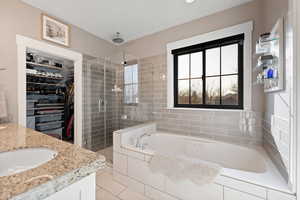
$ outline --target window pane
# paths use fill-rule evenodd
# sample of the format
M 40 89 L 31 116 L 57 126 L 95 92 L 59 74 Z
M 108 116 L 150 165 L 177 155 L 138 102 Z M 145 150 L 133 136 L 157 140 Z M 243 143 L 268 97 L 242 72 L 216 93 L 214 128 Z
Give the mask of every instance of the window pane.
M 138 65 L 136 64 L 131 66 L 132 70 L 132 83 L 138 83 Z
M 189 78 L 189 54 L 185 55 L 178 56 L 178 79 L 182 79 Z
M 189 104 L 189 80 L 179 80 L 178 83 L 178 104 Z
M 124 102 L 128 104 L 133 102 L 131 101 L 133 100 L 132 97 L 132 85 L 125 85 L 125 89 L 124 87 L 125 91 L 124 96 Z
M 221 104 L 220 103 L 220 77 L 208 77 L 210 78 L 206 78 L 206 104 L 217 105 Z
M 238 77 L 237 75 L 234 75 L 230 76 L 226 76 L 222 77 L 222 104 L 225 105 L 238 105 Z
M 132 97 L 133 95 L 132 99 L 132 103 L 138 103 L 138 86 L 139 85 L 136 84 L 132 85 L 132 89 L 133 91 L 132 92 Z
M 220 75 L 220 48 L 212 48 L 214 49 L 210 49 L 206 50 L 206 76 L 209 76 Z
M 124 67 L 124 83 L 127 84 L 132 83 L 132 68 L 130 67 Z
M 191 78 L 198 78 L 202 77 L 203 61 L 203 53 L 201 52 L 197 52 L 199 53 L 195 53 L 191 54 Z
M 233 44 L 235 45 L 230 45 L 222 47 L 222 74 L 233 74 L 238 73 L 238 44 Z
M 202 79 L 192 79 L 191 82 L 191 103 L 194 104 L 202 104 L 203 102 L 202 93 L 203 95 L 203 83 Z

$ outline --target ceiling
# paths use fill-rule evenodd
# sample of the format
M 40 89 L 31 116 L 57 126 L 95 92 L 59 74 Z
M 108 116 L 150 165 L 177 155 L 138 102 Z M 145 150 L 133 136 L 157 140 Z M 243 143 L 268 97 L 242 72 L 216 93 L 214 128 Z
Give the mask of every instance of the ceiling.
M 195 0 L 195 2 L 190 4 L 185 3 L 185 0 L 99 0 L 28 0 L 22 0 L 22 1 L 40 9 L 55 17 L 62 19 L 68 23 L 75 25 L 101 38 L 111 42 L 111 40 L 116 32 L 120 32 L 125 41 L 133 40 L 171 27 L 180 24 L 220 11 L 246 3 L 252 0 Z

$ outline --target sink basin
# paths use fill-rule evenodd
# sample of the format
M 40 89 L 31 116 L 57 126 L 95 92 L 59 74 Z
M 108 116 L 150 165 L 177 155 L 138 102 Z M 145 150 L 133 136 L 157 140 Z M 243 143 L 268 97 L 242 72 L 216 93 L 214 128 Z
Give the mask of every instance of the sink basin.
M 0 153 L 0 177 L 5 176 L 7 176 L 22 172 L 31 169 L 35 168 L 53 159 L 57 156 L 57 152 L 50 149 L 44 148 L 29 148 L 25 149 L 22 149 Z

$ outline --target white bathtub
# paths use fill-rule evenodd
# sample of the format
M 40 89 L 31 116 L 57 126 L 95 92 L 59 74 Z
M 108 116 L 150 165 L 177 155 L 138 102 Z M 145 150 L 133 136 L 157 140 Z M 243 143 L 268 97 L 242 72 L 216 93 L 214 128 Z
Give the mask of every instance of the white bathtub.
M 182 136 L 161 132 L 155 132 L 150 135 L 150 137 L 144 136 L 141 142 L 144 148 L 136 148 L 136 140 L 135 136 L 130 138 L 130 137 L 126 140 L 124 135 L 124 140 L 122 140 L 122 146 L 128 149 L 144 153 L 148 155 L 152 155 L 155 153 L 153 149 L 154 144 L 160 146 L 160 149 L 164 148 L 168 148 L 168 150 L 177 154 L 181 154 L 180 157 L 187 157 L 191 159 L 195 159 L 207 161 L 219 164 L 223 167 L 233 169 L 251 172 L 260 173 L 264 173 L 266 170 L 266 165 L 265 160 L 263 156 L 258 150 L 227 143 L 193 137 Z
M 287 184 L 271 161 L 262 147 L 255 147 L 251 148 L 212 140 L 173 134 L 157 131 L 155 123 L 150 123 L 114 132 L 114 175 L 115 179 L 128 185 L 133 189 L 144 194 L 152 199 L 156 200 L 192 200 L 196 199 L 215 200 L 261 200 L 294 199 L 289 190 Z M 170 180 L 162 174 L 155 174 L 150 171 L 148 163 L 154 153 L 153 146 L 154 144 L 167 149 L 177 155 L 190 159 L 202 160 L 217 163 L 223 167 L 222 173 L 213 184 L 202 186 L 197 186 L 188 180 L 176 183 Z M 136 146 L 137 138 L 146 133 L 151 133 L 150 136 L 143 137 L 141 143 L 143 147 L 137 148 Z

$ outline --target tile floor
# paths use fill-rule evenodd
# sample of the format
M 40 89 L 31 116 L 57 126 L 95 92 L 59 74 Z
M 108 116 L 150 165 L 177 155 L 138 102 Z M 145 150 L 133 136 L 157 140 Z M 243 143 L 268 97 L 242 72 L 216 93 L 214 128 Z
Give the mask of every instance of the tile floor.
M 138 193 L 132 191 L 127 188 L 126 186 L 119 183 L 113 179 L 112 170 L 112 168 L 108 167 L 106 168 L 101 170 L 97 172 L 97 178 L 96 182 L 97 186 L 97 190 L 96 197 L 97 195 L 97 200 L 150 200 L 150 199 Z
M 109 147 L 108 147 L 97 152 L 97 154 L 101 154 L 101 155 L 105 156 L 107 162 L 111 164 L 113 163 L 113 146 Z

